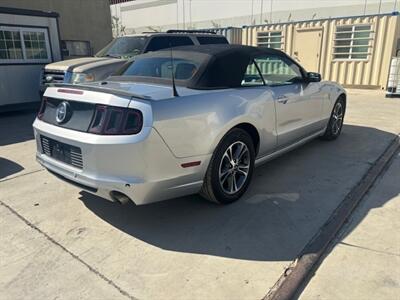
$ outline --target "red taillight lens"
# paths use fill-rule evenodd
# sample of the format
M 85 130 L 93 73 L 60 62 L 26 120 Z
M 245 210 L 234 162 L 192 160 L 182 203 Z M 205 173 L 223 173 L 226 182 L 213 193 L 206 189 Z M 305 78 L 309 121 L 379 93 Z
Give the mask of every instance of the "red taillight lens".
M 143 124 L 142 115 L 140 111 L 136 110 L 128 110 L 126 114 L 124 120 L 122 128 L 122 133 L 125 134 L 133 134 L 138 133 L 141 129 Z
M 43 95 L 41 104 L 40 109 L 37 115 L 37 118 L 41 120 L 44 114 L 46 107 L 47 101 L 47 97 L 44 97 Z
M 96 134 L 105 135 L 127 135 L 136 134 L 141 131 L 143 124 L 143 120 L 142 113 L 138 110 L 134 109 L 114 107 L 101 105 L 96 105 L 96 108 L 94 116 L 90 126 L 88 132 Z
M 106 119 L 107 108 L 108 107 L 104 106 L 97 105 L 93 119 L 89 128 L 89 132 L 93 133 L 100 134 L 102 133 L 103 129 Z

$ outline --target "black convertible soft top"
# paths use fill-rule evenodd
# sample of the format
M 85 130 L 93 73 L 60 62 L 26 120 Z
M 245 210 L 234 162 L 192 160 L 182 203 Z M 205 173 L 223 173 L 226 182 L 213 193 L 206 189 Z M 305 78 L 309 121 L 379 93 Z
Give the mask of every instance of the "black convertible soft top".
M 195 89 L 206 89 L 229 88 L 240 87 L 246 69 L 251 61 L 258 56 L 268 54 L 272 55 L 287 56 L 284 53 L 278 50 L 267 48 L 258 48 L 250 46 L 219 44 L 213 45 L 202 45 L 177 47 L 148 53 L 142 55 L 136 56 L 135 61 L 146 58 L 163 58 L 170 57 L 172 51 L 173 59 L 184 59 L 191 60 L 199 64 L 199 69 L 193 77 L 187 80 L 176 80 L 177 85 L 184 86 Z M 129 76 L 124 77 L 122 72 L 121 76 L 113 76 L 109 80 L 137 81 L 159 83 L 170 83 L 171 79 L 151 77 Z

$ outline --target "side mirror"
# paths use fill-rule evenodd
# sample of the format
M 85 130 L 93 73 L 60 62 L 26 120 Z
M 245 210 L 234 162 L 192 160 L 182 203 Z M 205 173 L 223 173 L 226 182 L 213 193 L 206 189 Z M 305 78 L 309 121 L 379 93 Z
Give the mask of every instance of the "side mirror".
M 320 82 L 321 80 L 321 75 L 318 73 L 312 72 L 308 72 L 307 74 L 307 78 L 308 82 Z

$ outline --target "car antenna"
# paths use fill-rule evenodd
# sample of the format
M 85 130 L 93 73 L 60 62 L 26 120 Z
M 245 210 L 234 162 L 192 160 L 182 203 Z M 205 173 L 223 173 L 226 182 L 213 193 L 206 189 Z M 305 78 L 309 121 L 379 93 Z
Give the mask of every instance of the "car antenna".
M 179 97 L 179 95 L 176 88 L 175 80 L 174 65 L 173 52 L 171 42 L 170 45 L 170 51 L 171 67 L 172 80 L 173 96 L 175 97 Z

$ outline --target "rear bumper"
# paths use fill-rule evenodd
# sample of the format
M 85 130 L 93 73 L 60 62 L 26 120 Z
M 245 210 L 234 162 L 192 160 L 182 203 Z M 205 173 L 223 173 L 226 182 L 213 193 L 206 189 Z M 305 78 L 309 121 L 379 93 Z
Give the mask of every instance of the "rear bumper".
M 174 156 L 154 128 L 144 128 L 140 134 L 131 137 L 101 136 L 69 130 L 55 126 L 36 120 L 34 124 L 35 136 L 38 150 L 36 156 L 37 161 L 48 170 L 56 174 L 62 179 L 78 186 L 82 189 L 112 201 L 111 192 L 116 191 L 124 194 L 130 198 L 135 204 L 140 205 L 199 192 L 211 155 L 178 159 Z M 82 169 L 66 164 L 44 154 L 41 147 L 40 135 L 48 137 L 63 143 L 78 147 L 82 150 L 83 165 Z M 202 164 L 189 168 L 182 168 L 181 164 L 186 162 L 200 160 Z

